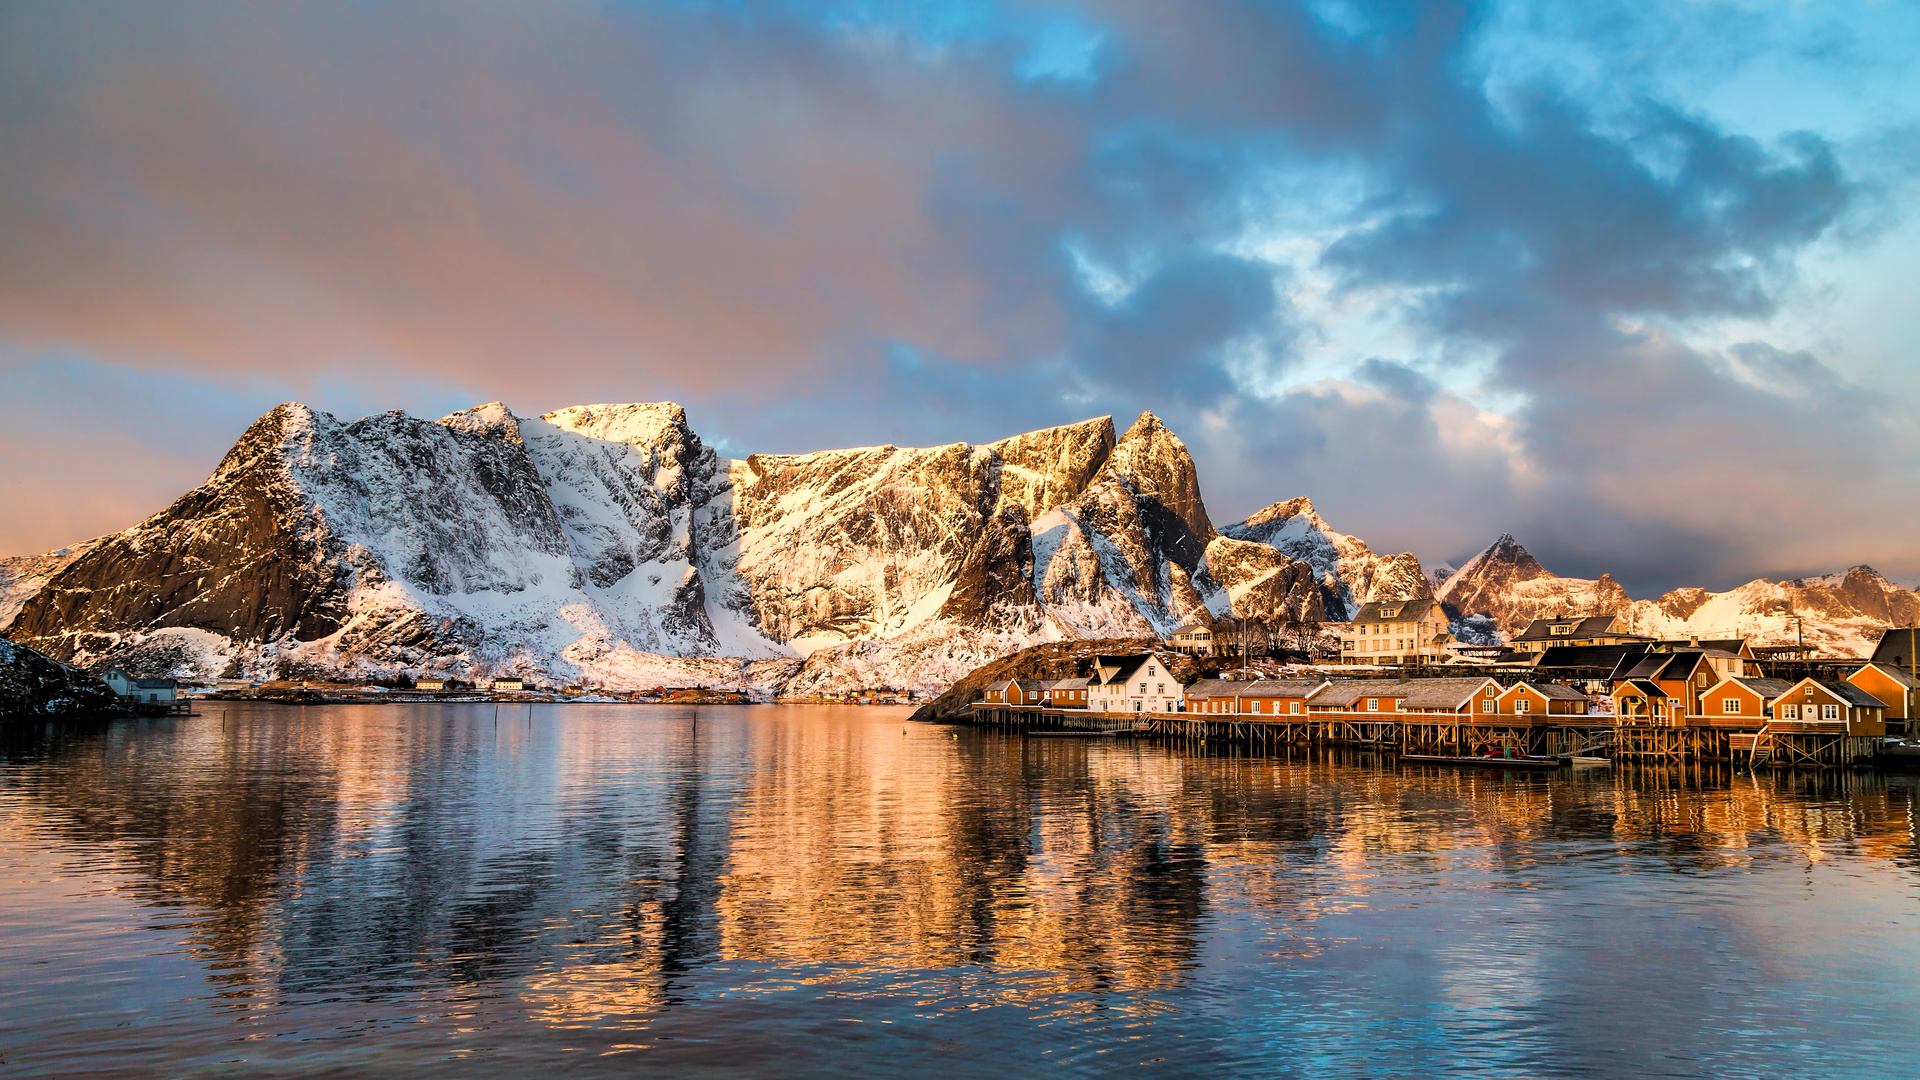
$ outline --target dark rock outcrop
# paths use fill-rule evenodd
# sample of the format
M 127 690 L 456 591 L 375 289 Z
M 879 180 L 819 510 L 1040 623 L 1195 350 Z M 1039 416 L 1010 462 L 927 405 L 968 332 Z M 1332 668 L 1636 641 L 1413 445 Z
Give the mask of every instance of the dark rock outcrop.
M 0 638 L 0 721 L 97 718 L 109 718 L 129 714 L 126 706 L 105 684 L 89 673 L 60 663 L 30 648 Z
M 59 654 L 64 636 L 80 631 L 119 633 L 168 626 L 200 628 L 233 637 L 264 639 L 290 633 L 304 637 L 321 637 L 337 629 L 345 617 L 345 569 L 327 544 L 324 522 L 295 486 L 284 462 L 287 443 L 302 440 L 315 455 L 330 452 L 310 410 L 291 404 L 276 407 L 246 430 L 208 481 L 128 531 L 104 539 L 53 576 L 42 590 L 27 600 L 8 630 L 13 639 L 50 643 Z

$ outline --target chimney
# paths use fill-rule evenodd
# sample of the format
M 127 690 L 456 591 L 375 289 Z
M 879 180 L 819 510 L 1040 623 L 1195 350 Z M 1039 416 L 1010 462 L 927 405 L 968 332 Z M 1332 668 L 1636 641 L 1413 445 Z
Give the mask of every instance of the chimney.
M 1696 634 L 1689 637 L 1689 645 L 1692 647 L 1698 647 L 1700 643 L 1700 637 Z

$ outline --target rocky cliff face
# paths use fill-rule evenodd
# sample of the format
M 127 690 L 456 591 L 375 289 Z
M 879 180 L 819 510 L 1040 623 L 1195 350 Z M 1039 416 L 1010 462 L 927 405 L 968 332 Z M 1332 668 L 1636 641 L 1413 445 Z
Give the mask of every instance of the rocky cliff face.
M 14 575 L 26 595 L 9 631 L 82 663 L 129 660 L 176 675 L 299 672 L 518 674 L 610 685 L 654 685 L 698 657 L 782 658 L 802 690 L 876 684 L 931 686 L 1034 641 L 1161 632 L 1187 619 L 1226 612 L 1228 596 L 1206 571 L 1207 545 L 1215 539 L 1187 448 L 1150 413 L 1117 438 L 1107 417 L 978 446 L 880 447 L 724 461 L 701 443 L 677 405 L 584 405 L 524 419 L 497 402 L 430 422 L 392 413 L 346 423 L 294 403 L 278 407 L 249 428 L 211 477 L 158 515 L 69 557 L 48 557 Z M 773 669 L 738 678 L 761 685 Z
M 1551 573 L 1510 535 L 1504 535 L 1448 577 L 1436 595 L 1456 617 L 1485 615 L 1509 637 L 1536 618 L 1613 613 L 1624 631 L 1669 639 L 1746 637 L 1757 644 L 1784 644 L 1801 640 L 1835 653 L 1865 655 L 1885 625 L 1903 625 L 1920 612 L 1920 596 L 1895 586 L 1869 567 L 1854 567 L 1844 573 L 1775 583 L 1762 578 L 1719 594 L 1697 587 L 1678 588 L 1653 599 L 1634 600 L 1606 573 L 1597 579 L 1563 578 Z
M 1432 586 L 1412 552 L 1380 557 L 1356 537 L 1336 532 L 1319 515 L 1308 498 L 1300 497 L 1271 505 L 1244 520 L 1220 530 L 1228 538 L 1267 545 L 1309 568 L 1319 588 L 1319 618 L 1328 621 L 1350 620 L 1362 604 L 1375 600 L 1423 599 L 1433 595 Z
M 624 657 L 711 654 L 731 644 L 709 615 L 701 573 L 731 539 L 726 527 L 710 527 L 711 505 L 728 487 L 726 470 L 689 430 L 676 407 L 587 407 L 522 421 L 497 403 L 428 423 L 395 412 L 348 423 L 291 403 L 277 408 L 248 429 L 209 480 L 151 519 L 101 542 L 58 573 L 24 605 L 9 631 L 61 655 L 94 662 L 170 629 L 200 631 L 232 646 L 207 648 L 228 667 L 268 674 L 280 663 L 374 671 L 617 670 Z
M 1188 448 L 1150 413 L 1119 434 L 1105 417 L 981 445 L 862 448 L 725 460 L 704 444 L 672 403 L 577 406 L 526 419 L 496 402 L 430 422 L 392 412 L 347 423 L 297 404 L 280 405 L 248 428 L 207 481 L 128 531 L 0 568 L 10 636 L 66 660 L 188 678 L 248 674 L 510 674 L 615 687 L 700 683 L 799 693 L 880 685 L 938 689 L 990 660 L 1043 642 L 1157 637 L 1190 620 L 1345 621 L 1365 601 L 1434 595 L 1413 554 L 1381 555 L 1327 525 L 1305 498 L 1279 503 L 1221 531 L 1212 526 Z M 1833 642 L 1911 617 L 1916 600 L 1863 567 L 1829 579 L 1751 584 L 1726 595 L 1687 590 L 1633 602 L 1612 582 L 1556 578 L 1506 537 L 1441 582 L 1440 597 L 1466 615 L 1483 609 L 1506 624 L 1560 611 L 1612 611 L 1645 632 L 1785 632 L 1788 615 L 1803 615 Z
M 0 721 L 71 719 L 121 716 L 129 712 L 123 702 L 100 680 L 87 673 L 59 663 L 30 649 L 0 638 Z
M 1544 579 L 1557 580 L 1510 534 L 1503 534 L 1495 542 L 1448 575 L 1438 588 L 1437 597 L 1463 614 L 1490 614 L 1504 625 L 1508 620 L 1507 613 L 1502 608 L 1523 584 Z
M 101 542 L 97 539 L 39 555 L 0 558 L 0 627 L 11 622 L 30 598 L 43 589 L 53 576 Z

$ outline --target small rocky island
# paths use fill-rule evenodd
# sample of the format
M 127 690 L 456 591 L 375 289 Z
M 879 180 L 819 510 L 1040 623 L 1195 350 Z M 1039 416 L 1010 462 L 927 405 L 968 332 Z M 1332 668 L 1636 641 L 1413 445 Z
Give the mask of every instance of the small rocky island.
M 0 638 L 0 723 L 10 724 L 26 720 L 106 718 L 128 715 L 127 705 L 96 677 L 82 670 L 58 662 L 34 650 Z

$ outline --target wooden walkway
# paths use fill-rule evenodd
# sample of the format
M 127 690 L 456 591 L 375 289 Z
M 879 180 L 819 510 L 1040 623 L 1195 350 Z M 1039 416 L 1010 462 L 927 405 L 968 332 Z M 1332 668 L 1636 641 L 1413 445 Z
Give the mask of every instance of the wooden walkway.
M 1326 714 L 1275 717 L 1186 713 L 1111 713 L 978 703 L 971 706 L 972 724 L 1015 729 L 1115 731 L 1181 741 L 1234 743 L 1256 748 L 1343 745 L 1407 754 L 1466 755 L 1488 747 L 1512 747 L 1527 754 L 1564 755 L 1579 753 L 1641 761 L 1728 761 L 1743 765 L 1791 768 L 1827 768 L 1863 766 L 1879 751 L 1884 740 L 1833 733 L 1736 731 L 1721 727 L 1618 724 L 1612 716 L 1469 717 L 1444 714 Z M 1756 738 L 1765 744 L 1765 753 L 1754 753 Z

